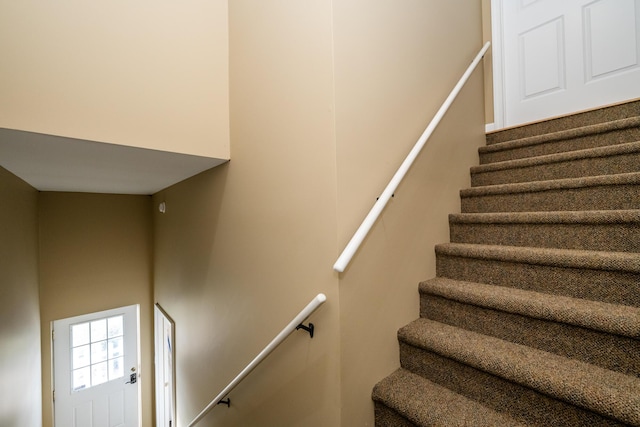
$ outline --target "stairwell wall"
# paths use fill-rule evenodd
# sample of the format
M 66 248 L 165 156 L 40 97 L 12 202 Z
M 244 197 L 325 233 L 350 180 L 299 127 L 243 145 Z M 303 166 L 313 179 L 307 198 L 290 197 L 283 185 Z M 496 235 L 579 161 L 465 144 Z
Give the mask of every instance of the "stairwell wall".
M 52 391 L 52 374 L 51 321 L 134 304 L 140 304 L 140 374 L 142 427 L 153 427 L 153 314 L 151 301 L 152 295 L 152 228 L 149 196 L 51 192 L 40 192 L 38 198 L 40 313 L 42 336 L 42 427 L 53 426 Z
M 281 426 L 372 425 L 371 387 L 397 365 L 396 329 L 417 316 L 417 282 L 433 274 L 433 244 L 447 239 L 446 213 L 458 211 L 457 190 L 468 184 L 468 168 L 482 139 L 481 74 L 475 74 L 346 273 L 340 276 L 330 270 L 335 258 L 481 44 L 480 2 L 427 0 L 324 2 L 265 1 L 201 2 L 195 0 L 172 9 L 148 2 L 133 10 L 116 1 L 101 12 L 79 1 L 73 4 L 74 13 L 36 2 L 22 2 L 3 7 L 0 29 L 0 45 L 14 69 L 0 88 L 14 115 L 0 126 L 207 156 L 232 140 L 232 162 L 169 188 L 153 196 L 153 205 L 166 201 L 166 214 L 154 210 L 154 297 L 176 322 L 178 425 L 185 425 L 315 294 L 325 292 L 329 300 L 312 318 L 318 329 L 312 341 L 304 332 L 297 332 L 232 394 L 232 408 L 218 407 L 203 424 Z M 130 10 L 126 27 L 109 26 L 109 16 Z M 41 278 L 47 300 L 55 301 L 48 289 L 54 274 Z M 68 262 L 53 264 L 62 278 Z M 72 222 L 73 215 L 58 217 L 60 226 Z M 21 49 L 13 51 L 8 42 L 21 39 Z M 56 93 L 44 89 L 41 83 L 53 81 Z M 149 268 L 149 259 L 139 261 L 140 269 Z M 141 219 L 136 234 L 146 227 Z
M 0 212 L 0 281 L 0 353 L 0 426 L 41 427 L 41 412 L 40 323 L 38 284 L 38 256 L 37 191 L 0 166 L 0 198 L 3 202 Z
M 484 142 L 482 70 L 476 72 L 391 203 L 347 271 L 342 276 L 330 270 L 335 258 L 428 122 L 481 46 L 481 1 L 405 1 L 295 2 L 238 0 L 229 4 L 231 162 L 154 194 L 154 206 L 166 202 L 166 213 L 154 212 L 154 298 L 176 322 L 177 406 L 179 426 L 188 423 L 318 291 L 326 293 L 329 301 L 311 318 L 318 328 L 314 339 L 298 331 L 231 393 L 231 407 L 215 407 L 202 425 L 319 426 L 373 426 L 372 386 L 398 365 L 396 329 L 418 316 L 418 282 L 434 274 L 433 244 L 448 240 L 447 213 L 459 211 L 458 190 L 469 185 L 468 167 L 477 163 L 477 147 Z
M 313 340 L 303 331 L 295 332 L 230 394 L 231 407 L 217 406 L 201 421 L 201 425 L 278 427 L 282 426 L 321 427 L 340 425 L 339 318 L 338 279 L 330 269 L 336 252 L 335 153 L 333 122 L 331 3 L 325 1 L 236 0 L 229 2 L 231 162 L 177 184 L 154 195 L 154 205 L 166 202 L 166 213 L 155 212 L 155 299 L 176 322 L 177 425 L 186 426 L 263 348 L 317 293 L 324 292 L 329 300 L 309 319 L 317 326 Z
M 340 248 L 344 246 L 482 45 L 481 1 L 356 1 L 334 3 L 334 21 L 338 239 Z M 419 316 L 418 283 L 435 275 L 434 245 L 448 240 L 447 214 L 460 211 L 458 191 L 469 185 L 469 167 L 477 163 L 477 148 L 484 143 L 483 75 L 480 66 L 446 116 L 345 272 L 340 275 L 341 393 L 342 399 L 341 426 L 372 426 L 374 411 L 370 396 L 373 385 L 398 367 L 397 329 Z

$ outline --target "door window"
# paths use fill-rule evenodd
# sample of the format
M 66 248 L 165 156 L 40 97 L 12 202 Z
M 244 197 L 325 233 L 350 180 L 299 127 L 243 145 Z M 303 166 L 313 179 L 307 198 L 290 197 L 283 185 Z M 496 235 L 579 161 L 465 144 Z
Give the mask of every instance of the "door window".
M 122 315 L 76 324 L 70 326 L 71 343 L 72 391 L 78 391 L 110 381 L 124 376 L 124 366 L 123 315 Z

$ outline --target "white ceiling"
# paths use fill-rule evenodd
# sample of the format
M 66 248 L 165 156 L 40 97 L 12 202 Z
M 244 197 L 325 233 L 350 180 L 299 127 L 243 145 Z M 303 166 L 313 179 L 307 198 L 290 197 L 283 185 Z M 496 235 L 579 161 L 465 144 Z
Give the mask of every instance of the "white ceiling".
M 138 148 L 0 128 L 0 165 L 38 190 L 43 191 L 58 191 L 150 195 L 192 176 L 223 163 L 228 160 Z

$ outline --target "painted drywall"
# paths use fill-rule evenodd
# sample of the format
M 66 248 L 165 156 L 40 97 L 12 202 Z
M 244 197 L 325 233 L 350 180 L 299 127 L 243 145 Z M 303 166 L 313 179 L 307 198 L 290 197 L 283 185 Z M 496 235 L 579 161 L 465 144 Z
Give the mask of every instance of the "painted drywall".
M 3 2 L 0 8 L 0 73 L 3 77 L 0 81 L 0 127 L 101 142 L 225 159 L 229 158 L 228 47 L 227 0 L 187 0 L 178 2 L 136 1 L 89 2 L 74 0 L 62 2 L 27 1 Z
M 329 300 L 309 319 L 317 328 L 313 339 L 304 331 L 295 332 L 229 395 L 232 407 L 218 406 L 202 421 L 202 425 L 327 427 L 340 425 L 339 352 L 339 317 L 338 280 L 330 268 L 336 251 L 335 168 L 332 76 L 331 3 L 322 1 L 237 0 L 229 3 L 232 161 L 154 195 L 154 204 L 166 202 L 166 213 L 155 212 L 155 299 L 176 322 L 177 405 L 178 425 L 185 425 L 276 336 L 317 293 L 324 292 Z
M 49 427 L 53 425 L 51 398 L 51 321 L 134 304 L 140 304 L 141 383 L 142 403 L 141 412 L 144 427 L 153 426 L 152 396 L 153 386 L 152 247 L 152 221 L 150 207 L 151 197 L 99 194 L 42 192 L 38 201 L 39 209 L 40 311 L 42 335 L 42 355 L 43 427 Z
M 481 1 L 457 0 L 453 1 L 421 0 L 384 1 L 355 0 L 347 2 L 334 2 L 334 24 L 338 240 L 342 249 L 451 90 L 482 46 Z M 448 241 L 447 214 L 459 211 L 459 190 L 469 185 L 469 167 L 477 163 L 477 148 L 484 143 L 484 124 L 482 71 L 480 67 L 445 117 L 348 268 L 340 277 L 340 305 L 342 426 L 373 426 L 373 404 L 370 397 L 374 384 L 400 366 L 396 330 L 419 316 L 418 283 L 435 275 L 434 244 Z
M 447 214 L 459 210 L 458 191 L 469 185 L 469 166 L 477 163 L 477 149 L 484 141 L 482 70 L 476 71 L 349 268 L 341 276 L 330 270 L 336 257 L 377 196 L 481 46 L 481 1 L 408 1 L 292 2 L 243 0 L 229 5 L 232 162 L 154 194 L 154 206 L 166 202 L 166 213 L 155 212 L 154 268 L 155 298 L 176 322 L 176 347 L 178 424 L 187 424 L 317 292 L 327 293 L 328 301 L 312 318 L 318 329 L 315 339 L 297 332 L 230 395 L 232 407 L 218 406 L 203 420 L 204 425 L 245 426 L 373 426 L 373 405 L 370 399 L 372 386 L 399 365 L 396 329 L 418 317 L 418 282 L 434 275 L 434 244 L 448 240 Z
M 37 191 L 21 180 L 4 169 L 0 167 L 0 198 L 3 202 L 0 213 L 0 425 L 10 427 L 41 427 L 41 376 L 40 353 L 40 320 L 38 286 Z
M 311 319 L 317 326 L 315 338 L 297 331 L 231 395 L 232 408 L 216 407 L 203 425 L 317 426 L 338 425 L 350 426 L 373 425 L 373 406 L 369 398 L 373 384 L 398 366 L 396 329 L 418 316 L 417 282 L 433 275 L 433 244 L 447 240 L 446 214 L 458 210 L 458 190 L 468 185 L 468 166 L 476 161 L 475 148 L 481 144 L 483 117 L 481 72 L 475 74 L 349 268 L 342 276 L 330 270 L 336 256 L 481 44 L 480 3 L 465 0 L 309 2 L 237 0 L 226 6 L 227 2 L 142 6 L 135 12 L 116 1 L 96 20 L 95 6 L 77 3 L 70 10 L 29 2 L 3 7 L 0 35 L 10 31 L 27 48 L 15 49 L 1 36 L 0 45 L 25 72 L 15 72 L 1 84 L 2 96 L 24 114 L 19 119 L 48 124 L 42 132 L 126 144 L 124 135 L 134 138 L 134 145 L 192 153 L 192 141 L 203 141 L 207 151 L 225 129 L 232 137 L 232 162 L 178 184 L 154 195 L 154 296 L 175 321 L 179 425 L 186 424 L 318 291 L 327 294 L 329 300 Z M 43 193 L 40 207 L 42 324 L 45 331 L 53 319 L 75 315 L 79 304 L 91 312 L 149 297 L 148 309 L 143 308 L 143 353 L 151 351 L 150 231 L 143 217 L 144 198 Z M 42 333 L 44 426 L 50 425 L 50 351 L 48 333 Z M 107 46 L 118 46 L 125 61 L 109 63 L 92 54 L 73 56 L 72 51 L 109 53 Z M 228 48 L 229 80 L 225 60 L 211 66 L 200 48 L 218 52 Z M 47 35 L 27 39 L 25 19 Z M 109 26 L 123 18 L 112 14 L 128 10 L 129 26 Z M 213 139 L 199 138 L 206 119 L 214 130 Z M 117 282 L 122 291 L 101 296 L 100 292 Z M 143 411 L 151 415 L 150 390 L 145 395 Z M 214 18 L 197 7 L 219 7 Z M 73 37 L 80 28 L 97 37 Z M 45 81 L 55 81 L 56 93 L 46 89 Z M 155 208 L 160 201 L 167 202 L 164 215 Z M 190 36 L 202 41 L 184 49 Z M 122 41 L 136 31 L 147 35 Z M 20 128 L 16 119 L 4 127 Z M 77 57 L 85 61 L 57 61 Z M 153 92 L 165 82 L 168 88 Z

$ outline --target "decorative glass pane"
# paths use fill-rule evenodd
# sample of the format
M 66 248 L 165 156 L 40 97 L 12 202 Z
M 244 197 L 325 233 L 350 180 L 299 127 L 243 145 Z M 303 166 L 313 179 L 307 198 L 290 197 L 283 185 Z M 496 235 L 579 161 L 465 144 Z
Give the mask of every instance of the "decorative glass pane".
M 107 339 L 107 320 L 105 319 L 95 321 L 91 322 L 91 342 L 95 342 L 100 341 Z
M 102 341 L 91 344 L 91 363 L 93 364 L 105 361 L 108 357 L 107 350 L 107 341 Z
M 85 345 L 78 347 L 72 349 L 72 367 L 74 370 L 80 368 L 90 365 L 90 345 Z
M 91 385 L 94 386 L 101 384 L 108 381 L 108 366 L 107 362 L 103 362 L 91 366 L 91 374 L 92 376 Z
M 111 338 L 123 335 L 123 315 L 114 317 L 108 319 L 108 338 Z
M 83 368 L 79 369 L 73 371 L 73 391 L 75 391 L 90 387 L 90 367 L 88 366 Z
M 109 359 L 110 359 L 118 357 L 123 356 L 123 337 L 117 337 L 119 338 L 114 338 L 109 340 L 108 350 L 109 356 L 108 354 Z
M 115 359 L 109 360 L 109 380 L 117 379 L 124 376 L 124 363 L 123 356 Z
M 72 343 L 70 347 L 75 347 L 87 344 L 90 342 L 89 327 L 89 323 L 80 324 L 71 326 Z

